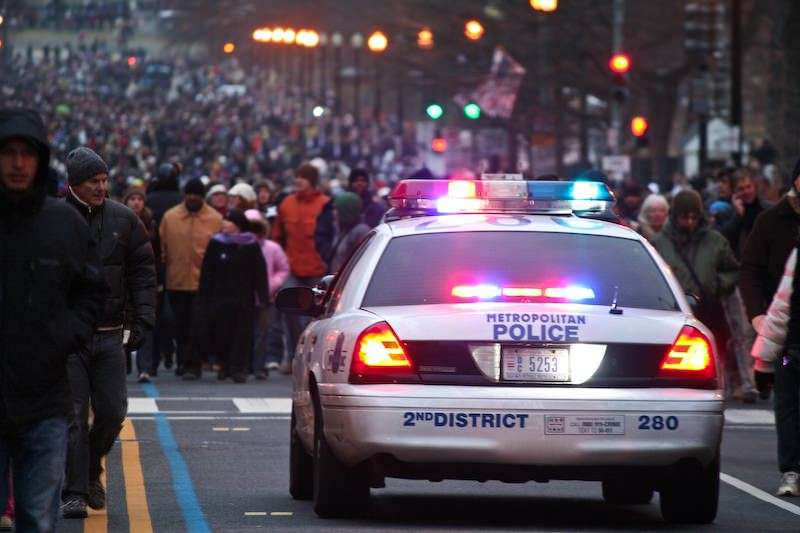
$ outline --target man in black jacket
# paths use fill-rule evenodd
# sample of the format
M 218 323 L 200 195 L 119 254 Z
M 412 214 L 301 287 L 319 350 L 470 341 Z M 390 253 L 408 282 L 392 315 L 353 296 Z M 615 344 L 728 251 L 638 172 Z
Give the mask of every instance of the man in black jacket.
M 90 340 L 107 294 L 100 263 L 87 225 L 75 211 L 64 203 L 45 196 L 50 153 L 44 126 L 38 114 L 30 110 L 0 109 L 0 462 L 12 464 L 18 531 L 54 531 L 58 515 L 61 487 L 64 477 L 69 420 L 73 409 L 67 369 L 67 355 Z M 8 486 L 3 478 L 0 485 Z
M 786 262 L 791 252 L 797 244 L 800 233 L 800 160 L 798 160 L 792 174 L 792 188 L 778 203 L 762 212 L 756 219 L 753 228 L 746 241 L 741 260 L 740 290 L 748 317 L 756 331 L 774 295 L 784 272 Z M 762 398 L 768 398 L 771 387 L 772 375 L 756 372 L 755 377 Z
M 161 257 L 160 235 L 158 228 L 164 215 L 169 209 L 182 203 L 183 196 L 179 189 L 179 176 L 181 172 L 181 166 L 176 163 L 165 162 L 158 167 L 155 179 L 148 188 L 146 199 L 146 206 L 151 210 L 156 230 L 151 237 L 155 259 L 158 292 L 157 290 L 156 317 L 153 344 L 146 349 L 151 349 L 150 358 L 152 365 L 149 372 L 151 376 L 156 376 L 163 356 L 164 366 L 168 371 L 173 365 L 173 356 L 175 352 L 175 341 L 171 333 L 172 329 L 171 313 L 168 314 L 168 305 L 165 296 L 165 267 Z
M 108 453 L 121 429 L 127 411 L 126 368 L 123 344 L 123 323 L 132 325 L 127 349 L 135 350 L 141 346 L 145 332 L 153 327 L 156 283 L 153 251 L 146 228 L 132 210 L 121 204 L 106 198 L 108 189 L 108 170 L 104 161 L 89 148 L 81 147 L 67 155 L 69 189 L 67 200 L 88 222 L 92 234 L 97 242 L 105 276 L 111 291 L 93 338 L 69 358 L 69 372 L 76 418 L 70 429 L 67 476 L 62 507 L 62 516 L 66 518 L 83 518 L 87 515 L 86 504 L 95 509 L 105 508 L 105 490 L 100 479 L 102 458 Z M 87 428 L 90 401 L 94 417 L 91 431 Z M 125 316 L 126 306 L 133 316 Z

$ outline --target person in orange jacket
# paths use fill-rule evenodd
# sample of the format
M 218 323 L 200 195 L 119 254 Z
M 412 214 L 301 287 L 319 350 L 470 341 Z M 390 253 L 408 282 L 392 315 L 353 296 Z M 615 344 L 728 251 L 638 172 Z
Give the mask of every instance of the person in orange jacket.
M 285 286 L 314 286 L 328 269 L 322 257 L 328 257 L 335 232 L 333 211 L 329 197 L 318 190 L 319 172 L 316 167 L 305 163 L 295 171 L 295 192 L 285 198 L 278 208 L 278 215 L 272 230 L 272 238 L 283 246 L 289 260 L 291 275 Z M 287 357 L 281 365 L 282 372 L 291 373 L 291 362 L 298 339 L 309 320 L 299 317 L 287 316 L 286 325 L 289 343 Z

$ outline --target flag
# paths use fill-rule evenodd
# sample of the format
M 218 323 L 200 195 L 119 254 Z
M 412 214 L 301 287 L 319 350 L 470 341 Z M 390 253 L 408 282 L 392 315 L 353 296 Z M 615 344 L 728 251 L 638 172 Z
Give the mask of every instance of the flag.
M 496 118 L 510 118 L 513 111 L 517 95 L 523 78 L 527 70 L 501 47 L 497 46 L 493 54 L 490 72 L 485 81 L 468 95 L 460 94 L 453 99 L 462 107 L 471 100 L 480 106 L 483 114 Z

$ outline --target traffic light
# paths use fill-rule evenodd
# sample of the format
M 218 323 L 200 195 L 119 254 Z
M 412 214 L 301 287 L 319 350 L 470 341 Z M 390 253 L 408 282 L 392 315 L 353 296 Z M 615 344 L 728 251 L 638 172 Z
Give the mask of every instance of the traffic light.
M 647 146 L 649 142 L 647 135 L 649 130 L 649 123 L 645 117 L 638 115 L 632 118 L 630 122 L 630 129 L 636 140 L 636 146 L 640 148 Z
M 624 102 L 627 98 L 629 93 L 627 85 L 627 77 L 632 65 L 630 57 L 624 53 L 616 53 L 610 58 L 608 66 L 612 73 L 612 80 L 614 87 L 612 92 L 614 99 L 620 102 Z
M 437 132 L 436 136 L 432 139 L 431 144 L 431 148 L 433 152 L 440 154 L 444 153 L 447 149 L 448 145 L 447 140 L 441 136 L 441 133 Z
M 476 120 L 480 118 L 481 114 L 481 107 L 477 103 L 473 102 L 469 102 L 464 106 L 463 110 L 465 117 L 471 120 Z
M 431 102 L 425 107 L 425 112 L 428 117 L 433 120 L 438 120 L 443 116 L 444 112 L 444 107 L 437 102 Z

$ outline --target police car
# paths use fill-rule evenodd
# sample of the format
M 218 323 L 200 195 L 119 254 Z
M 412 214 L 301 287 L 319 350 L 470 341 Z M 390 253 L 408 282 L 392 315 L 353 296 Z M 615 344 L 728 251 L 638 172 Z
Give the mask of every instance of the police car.
M 282 311 L 314 317 L 298 341 L 293 366 L 294 391 L 291 424 L 290 492 L 295 499 L 312 499 L 316 513 L 322 517 L 349 516 L 366 508 L 371 488 L 382 488 L 386 477 L 439 481 L 446 479 L 507 481 L 600 480 L 606 502 L 618 504 L 648 504 L 659 491 L 662 515 L 668 522 L 713 522 L 717 511 L 723 408 L 720 373 L 711 331 L 693 317 L 689 301 L 662 259 L 642 237 L 625 227 L 602 220 L 614 197 L 604 184 L 591 182 L 538 182 L 486 179 L 473 181 L 402 180 L 390 196 L 392 208 L 333 279 L 327 277 L 318 287 L 283 289 L 276 300 Z

